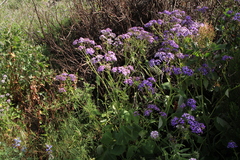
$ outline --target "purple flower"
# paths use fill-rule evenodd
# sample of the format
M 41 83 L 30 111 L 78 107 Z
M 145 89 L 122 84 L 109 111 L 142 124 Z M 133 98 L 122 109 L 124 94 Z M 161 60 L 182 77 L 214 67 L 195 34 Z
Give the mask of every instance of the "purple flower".
M 147 28 L 150 27 L 155 24 L 157 24 L 157 21 L 155 20 L 151 20 L 143 26 L 145 27 Z
M 190 128 L 192 131 L 192 133 L 201 134 L 204 132 L 201 130 L 205 129 L 205 125 L 202 123 L 200 123 L 196 121 L 189 120 L 188 123 L 190 124 Z
M 152 59 L 149 61 L 149 66 L 152 67 L 154 67 L 156 65 L 160 65 L 161 64 L 161 60 L 157 59 L 158 60 Z
M 203 74 L 201 75 L 207 75 L 209 72 L 209 68 L 207 64 L 203 64 L 202 67 L 201 67 L 197 70 L 201 71 L 199 72 Z
M 237 148 L 238 147 L 236 143 L 233 141 L 229 141 L 231 142 L 228 142 L 227 148 Z
M 123 74 L 125 76 L 129 75 L 131 73 L 131 69 L 133 69 L 130 65 L 130 69 L 129 66 L 121 66 L 119 67 L 116 68 L 118 69 L 114 68 L 112 69 L 112 73 L 113 72 L 119 71 L 118 72 Z M 114 69 L 114 70 L 113 71 L 113 69 Z
M 130 86 L 134 84 L 133 83 L 132 77 L 128 77 L 130 78 L 124 80 L 125 85 L 126 84 L 129 84 Z
M 108 51 L 104 56 L 105 60 L 108 61 L 117 61 L 117 59 L 114 52 L 110 51 Z
M 240 12 L 238 13 L 236 13 L 233 18 L 233 20 L 240 22 Z
M 164 14 L 171 15 L 171 12 L 170 12 L 166 10 L 162 11 L 164 12 L 159 12 L 159 14 Z
M 188 120 L 195 121 L 195 117 L 187 113 L 184 113 L 182 116 L 182 117 L 188 119 L 186 120 L 190 121 Z
M 156 58 L 160 58 L 159 59 L 162 63 L 163 61 L 168 62 L 173 59 L 174 59 L 174 55 L 173 54 L 169 52 L 170 53 L 161 52 L 157 52 L 154 57 Z
M 182 73 L 181 68 L 175 67 L 173 67 L 172 70 L 174 74 L 178 75 Z
M 66 92 L 65 88 L 59 88 L 58 92 L 59 90 L 59 94 L 60 93 Z
M 186 106 L 185 102 L 184 104 L 183 102 L 180 106 L 180 108 L 185 108 Z
M 171 125 L 174 127 L 175 127 L 180 124 L 181 125 L 185 123 L 184 119 L 180 118 L 179 118 L 175 116 L 171 121 Z
M 143 80 L 141 84 L 138 85 L 138 89 L 141 90 L 142 90 L 142 88 L 146 87 L 144 86 L 152 88 L 153 85 L 152 82 L 151 82 L 147 80 Z
M 62 81 L 64 81 L 68 78 L 66 76 L 62 75 L 58 75 L 54 78 L 57 80 Z
M 208 7 L 205 6 L 201 8 L 198 6 L 197 9 L 198 7 L 197 11 L 204 13 L 207 11 Z
M 150 116 L 150 115 L 153 111 L 150 109 L 144 111 L 144 116 Z
M 91 59 L 91 61 L 94 65 L 95 64 L 101 61 L 104 57 L 103 55 L 98 55 L 94 57 Z
M 77 76 L 74 74 L 69 74 L 68 77 L 69 77 L 71 81 L 76 81 L 77 80 Z
M 196 108 L 196 101 L 194 99 L 190 98 L 191 99 L 188 99 L 186 103 L 187 105 L 188 106 L 192 108 L 192 110 L 195 110 Z
M 177 58 L 182 59 L 183 59 L 189 55 L 185 55 L 182 53 L 177 53 L 176 56 Z
M 182 70 L 183 74 L 190 76 L 194 75 L 193 74 L 193 70 L 188 67 L 189 66 L 186 66 L 182 67 Z
M 115 73 L 116 72 L 118 71 L 118 67 L 114 67 L 110 70 Z
M 157 23 L 160 25 L 164 23 L 164 21 L 160 19 L 159 19 L 158 18 Z
M 225 61 L 229 59 L 233 59 L 233 57 L 226 55 L 225 54 L 222 58 L 223 61 Z
M 160 110 L 157 106 L 153 104 L 149 104 L 147 108 L 150 109 L 157 111 L 161 111 Z
M 167 117 L 167 114 L 164 112 L 159 112 L 160 115 L 165 118 Z
M 133 115 L 136 116 L 140 115 L 139 112 L 140 111 L 134 111 Z
M 88 54 L 93 55 L 95 52 L 96 51 L 92 48 L 86 48 L 86 54 Z
M 180 23 L 181 23 L 182 19 L 177 18 L 174 16 L 172 16 L 170 20 L 170 22 L 172 22 L 175 23 L 173 22 Z
M 80 49 L 80 51 L 86 48 L 84 47 L 86 46 L 81 46 L 81 44 L 78 48 L 79 51 Z
M 107 35 L 112 32 L 112 29 L 108 28 L 105 29 L 100 31 L 103 35 Z
M 158 131 L 152 131 L 150 134 L 151 138 L 156 139 L 160 136 L 159 135 Z
M 147 80 L 154 82 L 155 82 L 157 81 L 153 78 L 155 77 L 149 77 Z
M 73 43 L 73 45 L 77 45 L 78 44 L 78 40 L 74 40 Z
M 9 103 L 11 102 L 11 99 L 7 99 L 6 102 Z
M 231 10 L 227 11 L 226 15 L 227 14 L 232 14 L 233 12 L 234 11 Z
M 105 67 L 105 65 L 102 65 L 98 67 L 97 71 L 100 72 L 104 71 Z
M 132 37 L 127 33 L 125 34 L 119 35 L 118 37 L 122 39 L 128 39 Z
M 97 45 L 93 47 L 100 50 L 102 50 L 102 46 L 101 45 Z

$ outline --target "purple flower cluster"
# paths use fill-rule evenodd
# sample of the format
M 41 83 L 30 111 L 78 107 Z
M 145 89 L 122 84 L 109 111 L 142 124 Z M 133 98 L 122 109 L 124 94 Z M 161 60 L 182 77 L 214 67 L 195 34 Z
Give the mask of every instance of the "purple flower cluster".
M 207 75 L 211 70 L 207 64 L 202 64 L 202 65 L 199 69 L 198 67 L 199 72 L 203 75 Z
M 240 22 L 240 11 L 239 13 L 235 13 L 235 14 L 233 18 L 233 20 Z
M 116 34 L 112 32 L 112 29 L 108 28 L 106 28 L 106 29 L 99 31 L 103 34 L 99 36 L 99 38 L 102 42 L 112 45 L 116 46 L 121 45 L 123 44 L 117 36 L 116 38 Z
M 169 52 L 168 53 L 164 52 L 157 52 L 154 57 L 157 58 L 159 58 L 157 59 L 161 61 L 159 62 L 165 62 L 169 63 L 171 59 L 172 61 L 174 58 L 174 54 L 173 54 Z
M 151 116 L 149 115 L 154 112 L 160 113 L 159 114 L 159 115 L 165 118 L 167 117 L 167 114 L 166 113 L 161 111 L 157 106 L 153 104 L 149 104 L 145 110 L 143 114 L 145 117 Z
M 227 148 L 237 148 L 238 147 L 236 143 L 233 141 L 229 141 L 231 142 L 228 142 Z
M 159 20 L 152 20 L 145 24 L 145 27 L 149 27 L 154 25 L 162 25 L 162 28 L 166 28 L 167 29 L 163 31 L 163 41 L 159 50 L 155 53 L 154 58 L 149 61 L 150 68 L 151 67 L 162 64 L 165 65 L 169 65 L 172 59 L 173 61 L 175 56 L 175 54 L 177 58 L 182 59 L 186 57 L 188 57 L 188 55 L 184 55 L 178 51 L 180 47 L 177 42 L 179 42 L 175 40 L 180 40 L 185 37 L 191 35 L 198 35 L 198 29 L 204 24 L 193 21 L 190 16 L 185 16 L 185 11 L 175 10 L 171 12 L 166 10 L 158 13 L 164 16 L 164 18 L 168 19 L 167 21 Z M 189 66 L 185 66 L 180 69 L 181 68 L 173 68 L 173 72 L 176 74 L 184 74 L 189 76 L 193 75 L 193 70 L 188 67 Z M 170 67 L 164 66 L 165 69 L 169 68 L 170 69 Z M 166 73 L 171 73 L 171 70 L 170 70 Z M 167 62 L 168 63 L 163 63 L 163 62 Z
M 111 68 L 112 67 L 108 64 L 104 65 L 102 65 L 98 67 L 97 72 L 103 72 L 105 70 L 110 70 Z
M 206 9 L 210 9 L 209 8 L 205 6 L 203 7 L 198 6 L 196 10 L 202 13 L 204 13 L 208 10 Z
M 135 71 L 134 70 L 133 66 L 129 65 L 127 66 L 114 67 L 110 70 L 115 73 L 116 72 L 123 74 L 125 76 L 129 75 L 131 72 L 131 71 Z
M 146 80 L 143 80 L 138 86 L 138 88 L 141 92 L 142 90 L 142 89 L 146 87 L 147 89 L 153 93 L 155 92 L 154 88 L 153 87 L 153 83 L 157 81 L 152 77 L 150 77 Z
M 223 61 L 225 61 L 229 59 L 233 59 L 233 57 L 226 55 L 225 54 L 222 58 Z
M 133 36 L 137 38 L 138 39 L 142 40 L 146 40 L 150 43 L 153 43 L 155 41 L 154 36 L 153 34 L 144 30 L 144 28 L 140 27 L 133 27 L 129 29 L 127 34 L 130 36 Z
M 59 93 L 62 93 L 66 92 L 65 88 L 59 88 L 58 92 L 59 90 Z
M 190 35 L 194 35 L 192 34 L 196 33 L 196 30 L 192 29 L 194 30 L 191 30 L 185 26 L 183 26 L 180 24 L 176 24 L 173 26 L 174 27 L 169 30 L 174 33 L 175 33 L 177 37 L 186 37 Z
M 160 19 L 156 20 L 151 20 L 143 26 L 147 28 L 153 26 L 154 24 L 161 25 L 165 22 L 164 21 Z
M 135 81 L 139 81 L 140 79 L 140 77 L 129 77 L 125 79 L 124 82 L 124 83 L 129 85 L 132 86 L 134 82 Z
M 153 131 L 150 133 L 150 137 L 154 139 L 156 139 L 160 136 L 159 135 L 158 131 Z
M 73 45 L 82 44 L 83 43 L 88 44 L 95 45 L 95 41 L 93 40 L 88 39 L 90 38 L 86 38 L 80 37 L 80 38 L 74 41 L 73 44 Z
M 167 33 L 169 34 L 166 34 L 165 33 L 165 38 L 168 38 L 170 33 L 173 33 L 177 35 L 177 37 L 185 37 L 189 35 L 196 35 L 198 31 L 198 28 L 203 25 L 201 24 L 193 21 L 190 16 L 186 16 L 184 11 L 175 10 L 171 12 L 167 11 L 161 12 L 158 13 L 163 14 L 164 14 L 171 18 L 170 19 L 169 22 L 172 23 L 173 26 L 174 27 L 169 30 L 172 32 L 166 31 L 164 32 Z M 201 9 L 199 10 L 203 11 L 207 9 L 208 8 L 204 7 Z M 185 16 L 185 18 L 183 17 Z
M 172 72 L 176 75 L 183 74 L 188 76 L 192 76 L 194 72 L 194 71 L 187 66 L 183 66 L 182 68 L 173 66 L 171 68 Z
M 194 72 L 192 72 L 194 71 L 187 66 L 183 66 L 182 69 L 182 73 L 188 76 L 192 76 Z
M 175 116 L 171 121 L 171 125 L 175 127 L 178 125 L 183 125 L 185 122 L 183 118 L 179 118 Z
M 195 110 L 197 106 L 196 105 L 196 101 L 193 99 L 191 98 L 187 100 L 186 105 L 190 107 L 191 107 L 192 110 Z
M 91 62 L 94 64 L 101 62 L 103 60 L 105 60 L 105 62 L 117 61 L 117 59 L 116 55 L 113 51 L 109 51 L 103 55 L 99 55 L 101 54 L 94 56 L 96 57 L 91 58 Z
M 196 110 L 197 106 L 196 105 L 196 100 L 195 100 L 191 98 L 187 99 L 187 102 L 186 103 L 182 103 L 180 106 L 180 108 L 184 108 L 188 106 L 189 107 L 193 110 Z
M 71 74 L 63 73 L 61 74 L 56 76 L 55 79 L 59 81 L 66 81 L 69 77 L 70 80 L 74 82 L 75 81 L 77 80 L 77 76 L 75 74 Z
M 171 125 L 174 127 L 179 128 L 179 126 L 183 126 L 187 124 L 184 122 L 187 122 L 190 126 L 190 130 L 191 128 L 192 133 L 201 134 L 203 133 L 203 129 L 205 129 L 205 125 L 202 123 L 197 122 L 195 119 L 195 117 L 187 113 L 185 113 L 180 117 L 182 118 L 179 118 L 175 116 L 171 121 Z
M 73 44 L 74 45 L 78 45 L 78 48 L 76 48 L 80 51 L 81 51 L 85 52 L 88 55 L 93 55 L 95 54 L 97 50 L 102 50 L 102 46 L 101 45 L 97 45 L 94 40 L 89 40 L 91 39 L 87 38 L 80 37 L 80 38 L 74 41 Z

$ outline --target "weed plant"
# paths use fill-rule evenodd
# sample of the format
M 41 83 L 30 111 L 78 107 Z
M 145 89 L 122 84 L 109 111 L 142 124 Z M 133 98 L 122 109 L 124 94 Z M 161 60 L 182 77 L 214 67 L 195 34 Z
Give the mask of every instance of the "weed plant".
M 116 7 L 107 8 L 102 1 L 73 1 L 74 7 L 80 7 L 80 22 L 76 23 L 79 19 L 62 19 L 58 21 L 56 17 L 52 19 L 43 9 L 39 10 L 39 3 L 31 1 L 40 25 L 40 35 L 50 47 L 66 58 L 57 65 L 64 64 L 62 72 L 52 70 L 48 65 L 50 53 L 43 55 L 44 46 L 34 45 L 25 38 L 27 34 L 17 24 L 1 28 L 0 47 L 1 58 L 0 87 L 0 132 L 0 159 L 112 159 L 173 159 L 185 160 L 204 159 L 239 159 L 240 131 L 238 125 L 240 121 L 238 116 L 240 112 L 237 94 L 240 88 L 239 73 L 239 15 L 239 1 L 224 2 L 220 3 L 223 11 L 220 17 L 213 17 L 211 22 L 202 15 L 213 9 L 209 7 L 196 7 L 194 16 L 189 16 L 190 11 L 176 10 L 176 4 L 169 5 L 173 10 L 165 10 L 161 8 L 159 12 L 154 11 L 147 14 L 140 12 L 138 16 L 130 13 L 130 9 L 145 9 L 149 7 L 140 6 L 144 1 L 136 1 L 136 8 L 120 8 L 129 4 L 122 0 L 118 7 L 116 0 L 109 3 Z M 67 40 L 76 24 L 80 26 L 88 23 L 86 33 L 79 37 L 70 44 Z M 75 49 L 73 55 L 65 50 L 67 46 Z M 100 22 L 96 27 L 90 28 L 94 22 Z M 61 37 L 64 33 L 70 33 L 68 37 Z M 122 19 L 118 19 L 124 15 L 129 15 Z M 17 10 L 13 4 L 10 8 Z M 89 13 L 91 20 L 87 15 L 82 13 Z M 82 64 L 80 68 L 74 64 Z M 57 5 L 51 8 L 59 9 Z M 87 74 L 90 78 L 82 77 Z M 66 38 L 64 43 L 61 38 Z M 98 16 L 94 17 L 97 12 Z

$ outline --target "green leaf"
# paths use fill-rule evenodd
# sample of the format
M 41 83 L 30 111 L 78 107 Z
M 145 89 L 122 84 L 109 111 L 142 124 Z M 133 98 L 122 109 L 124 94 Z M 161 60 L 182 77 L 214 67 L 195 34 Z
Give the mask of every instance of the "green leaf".
M 103 153 L 104 149 L 103 150 L 103 145 L 99 145 L 96 150 L 97 150 L 97 154 L 100 155 Z
M 137 151 L 137 147 L 135 146 L 130 146 L 128 149 L 128 150 L 126 154 L 127 159 L 132 159 L 132 158 L 134 155 L 135 151 Z
M 113 149 L 109 152 L 112 153 L 110 154 L 117 155 L 117 156 L 123 154 L 125 150 L 125 145 L 114 145 Z
M 162 84 L 163 89 L 167 89 L 170 90 L 171 86 L 170 82 L 166 82 Z
M 229 99 L 229 90 L 228 88 L 225 92 L 225 94 Z
M 203 84 L 205 88 L 206 90 L 209 84 L 209 81 L 206 79 L 203 80 Z
M 160 116 L 159 118 L 158 129 L 161 128 L 161 127 L 163 124 L 162 118 Z
M 104 145 L 110 145 L 111 144 L 113 140 L 112 133 L 111 132 L 107 132 L 103 134 L 101 141 Z

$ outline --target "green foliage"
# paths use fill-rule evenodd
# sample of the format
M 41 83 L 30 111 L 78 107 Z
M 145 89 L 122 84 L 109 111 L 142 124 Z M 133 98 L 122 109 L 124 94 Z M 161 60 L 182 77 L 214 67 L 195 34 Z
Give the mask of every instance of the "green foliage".
M 238 159 L 240 151 L 238 147 L 229 145 L 229 141 L 240 145 L 239 114 L 240 114 L 238 93 L 240 88 L 239 74 L 239 21 L 234 21 L 233 16 L 239 11 L 238 2 L 221 2 L 221 6 L 232 6 L 223 8 L 223 17 L 212 17 L 217 23 L 213 25 L 205 21 L 199 30 L 199 34 L 194 34 L 186 36 L 177 36 L 178 33 L 171 30 L 176 22 L 166 14 L 159 14 L 154 16 L 157 20 L 162 19 L 165 23 L 158 21 L 149 27 L 145 25 L 144 29 L 139 27 L 127 28 L 133 24 L 125 20 L 119 21 L 118 14 L 115 15 L 111 13 L 124 13 L 121 7 L 117 7 L 115 1 L 110 2 L 117 8 L 111 11 L 107 10 L 104 2 L 84 2 L 85 5 L 95 6 L 80 9 L 80 14 L 73 14 L 71 18 L 62 16 L 59 21 L 57 14 L 60 10 L 62 15 L 70 15 L 68 6 L 63 2 L 51 7 L 51 12 L 44 8 L 40 1 L 32 3 L 25 3 L 34 8 L 42 31 L 40 37 L 55 50 L 68 58 L 63 58 L 66 70 L 56 73 L 49 66 L 49 59 L 42 54 L 45 46 L 33 45 L 22 27 L 25 21 L 18 24 L 14 23 L 7 25 L 8 21 L 2 22 L 3 26 L 0 31 L 0 81 L 0 150 L 0 159 L 101 159 L 130 159 L 167 159 L 171 160 L 208 159 Z M 74 25 L 85 26 L 78 23 L 88 24 L 84 35 L 99 39 L 95 42 L 85 39 L 74 41 L 74 47 L 64 42 L 65 38 L 73 38 Z M 22 12 L 23 8 L 11 1 L 7 6 L 8 11 Z M 123 28 L 115 35 L 111 29 L 101 30 L 107 23 L 117 31 L 116 21 Z M 132 10 L 146 8 L 137 0 L 133 5 Z M 89 21 L 85 13 L 95 16 L 95 11 L 99 14 L 96 18 L 103 18 L 98 21 L 93 18 Z M 159 52 L 174 54 L 174 58 L 169 57 L 165 60 Z M 60 47 L 76 48 L 73 55 Z M 147 19 L 151 17 L 150 12 L 146 15 L 142 15 L 134 20 Z M 101 22 L 94 28 L 87 22 Z M 95 64 L 96 56 L 102 57 Z M 83 1 L 79 1 L 78 8 L 82 5 Z M 97 49 L 97 44 L 101 45 L 102 49 Z M 158 58 L 162 61 L 153 64 Z M 125 1 L 121 1 L 121 5 L 126 5 Z M 123 31 L 127 31 L 129 33 L 121 35 Z M 78 70 L 78 74 L 69 72 Z M 131 15 L 131 11 L 123 15 Z M 107 21 L 106 17 L 110 17 L 111 21 Z M 104 35 L 99 37 L 99 31 Z M 170 30 L 172 34 L 166 37 Z M 234 10 L 229 14 L 228 10 Z M 93 30 L 94 34 L 88 34 Z M 92 47 L 94 54 L 90 52 Z M 68 11 L 63 13 L 64 8 Z M 48 52 L 44 55 L 53 54 Z M 126 7 L 124 11 L 129 11 Z M 152 2 L 148 4 L 156 4 Z

